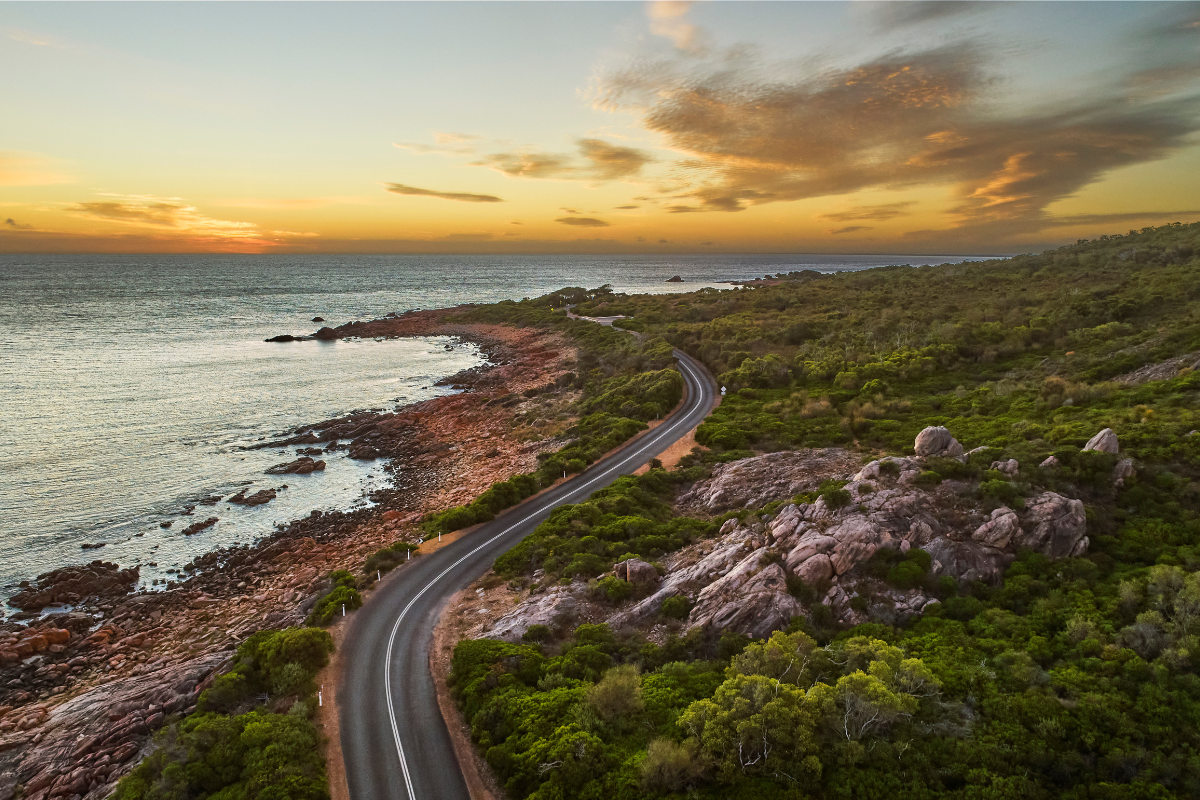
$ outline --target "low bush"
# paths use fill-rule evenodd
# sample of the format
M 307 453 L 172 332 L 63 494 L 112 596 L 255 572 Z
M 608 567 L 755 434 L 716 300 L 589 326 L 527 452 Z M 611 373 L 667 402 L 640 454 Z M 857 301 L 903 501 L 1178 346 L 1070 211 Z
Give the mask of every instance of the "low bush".
M 596 595 L 609 603 L 616 605 L 632 596 L 635 587 L 629 582 L 614 576 L 607 576 L 597 581 L 593 590 Z
M 387 573 L 410 558 L 410 553 L 419 549 L 419 545 L 400 541 L 379 550 L 368 557 L 364 565 L 363 572 L 369 576 L 373 573 Z
M 685 596 L 679 595 L 675 595 L 665 599 L 662 603 L 661 608 L 661 612 L 663 615 L 676 620 L 683 620 L 687 618 L 691 609 L 691 603 Z
M 315 676 L 327 663 L 334 646 L 328 633 L 311 627 L 256 632 L 237 648 L 232 668 L 200 695 L 195 713 L 158 731 L 155 750 L 119 782 L 112 797 L 118 800 L 161 800 L 165 798 L 220 798 L 254 800 L 328 800 L 321 734 L 311 720 Z M 255 707 L 261 694 L 274 695 L 273 707 L 288 709 L 281 714 Z
M 311 625 L 325 626 L 331 623 L 334 617 L 343 613 L 343 606 L 346 612 L 362 607 L 362 596 L 355 587 L 355 579 L 348 571 L 340 570 L 331 573 L 332 588 L 317 601 L 309 615 L 307 622 Z

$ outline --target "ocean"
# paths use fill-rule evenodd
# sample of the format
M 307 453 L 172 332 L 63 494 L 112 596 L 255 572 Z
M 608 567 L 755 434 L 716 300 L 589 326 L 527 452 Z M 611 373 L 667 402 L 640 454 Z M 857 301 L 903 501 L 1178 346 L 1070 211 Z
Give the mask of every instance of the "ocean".
M 54 568 L 99 559 L 140 567 L 143 586 L 164 582 L 194 557 L 217 547 L 252 541 L 311 511 L 351 508 L 369 503 L 366 493 L 385 484 L 382 462 L 360 462 L 330 454 L 326 471 L 305 476 L 265 476 L 265 468 L 296 457 L 283 451 L 242 449 L 247 445 L 303 424 L 363 409 L 393 408 L 446 393 L 435 381 L 482 361 L 476 347 L 444 338 L 272 344 L 263 340 L 280 333 L 308 334 L 320 327 L 415 309 L 533 297 L 566 286 L 612 285 L 616 291 L 634 293 L 684 292 L 796 269 L 857 270 L 896 263 L 916 265 L 963 261 L 969 256 L 756 255 L 752 256 L 308 256 L 248 255 L 0 256 L 0 602 L 17 592 L 17 583 Z M 275 500 L 264 506 L 198 505 L 192 517 L 178 514 L 202 498 L 284 486 Z M 218 524 L 192 537 L 181 536 L 183 526 L 209 516 L 220 517 Z M 677 274 L 684 283 L 664 282 Z

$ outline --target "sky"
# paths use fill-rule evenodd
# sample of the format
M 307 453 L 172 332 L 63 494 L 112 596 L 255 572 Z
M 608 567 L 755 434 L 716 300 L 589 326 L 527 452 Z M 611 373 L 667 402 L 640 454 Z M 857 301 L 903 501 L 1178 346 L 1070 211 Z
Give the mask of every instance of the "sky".
M 0 252 L 445 253 L 1028 253 L 1102 234 L 1200 218 L 1200 3 L 1114 2 L 730 2 L 0 3 Z

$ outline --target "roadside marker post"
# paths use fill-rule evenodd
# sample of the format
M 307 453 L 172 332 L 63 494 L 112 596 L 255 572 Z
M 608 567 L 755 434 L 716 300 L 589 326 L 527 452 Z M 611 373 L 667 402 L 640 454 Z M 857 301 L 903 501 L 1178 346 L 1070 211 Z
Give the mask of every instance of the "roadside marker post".
M 345 605 L 343 602 L 342 607 L 342 615 L 344 618 L 345 614 Z
M 322 692 L 320 689 L 318 693 L 318 697 L 319 707 L 323 705 Z M 323 684 L 322 687 L 323 689 Z

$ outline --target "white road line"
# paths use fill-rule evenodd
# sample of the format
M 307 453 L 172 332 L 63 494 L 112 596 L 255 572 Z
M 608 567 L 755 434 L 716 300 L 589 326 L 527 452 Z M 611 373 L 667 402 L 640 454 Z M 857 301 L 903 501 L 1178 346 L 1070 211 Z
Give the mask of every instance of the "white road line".
M 408 796 L 412 800 L 417 800 L 413 787 L 397 724 L 391 685 L 391 663 L 396 634 L 401 623 L 412 606 L 436 583 L 466 560 L 558 503 L 547 503 L 464 555 L 430 581 L 411 599 L 398 616 L 390 634 L 385 659 L 385 693 L 390 722 L 400 761 Z M 669 426 L 656 430 L 643 444 L 609 467 L 599 472 L 583 485 L 574 489 L 571 493 L 582 491 L 624 466 L 662 439 L 666 433 L 681 424 L 703 404 L 703 380 L 684 359 L 678 359 L 679 364 L 696 383 L 696 403 L 687 411 L 679 415 Z

